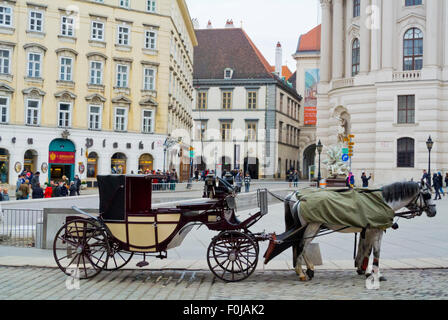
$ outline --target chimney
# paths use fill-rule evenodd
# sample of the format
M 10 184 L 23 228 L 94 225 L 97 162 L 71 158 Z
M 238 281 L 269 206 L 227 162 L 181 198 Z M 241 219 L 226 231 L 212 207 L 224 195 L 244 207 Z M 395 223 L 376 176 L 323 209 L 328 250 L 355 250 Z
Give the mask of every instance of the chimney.
M 207 25 L 207 29 L 212 29 L 213 28 L 212 25 L 211 21 L 209 20 Z
M 225 28 L 234 28 L 233 19 L 231 20 L 227 20 L 226 23 Z
M 280 78 L 282 75 L 282 48 L 280 42 L 278 42 L 276 48 L 275 67 L 275 72 Z

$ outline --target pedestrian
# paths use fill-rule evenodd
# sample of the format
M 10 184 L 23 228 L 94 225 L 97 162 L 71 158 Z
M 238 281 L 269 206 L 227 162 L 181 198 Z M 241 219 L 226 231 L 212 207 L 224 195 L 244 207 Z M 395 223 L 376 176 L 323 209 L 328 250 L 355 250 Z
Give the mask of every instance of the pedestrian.
M 299 175 L 299 174 L 298 170 L 294 170 L 293 180 L 294 184 L 294 187 L 298 187 Z
M 18 193 L 18 198 L 15 199 L 19 200 L 24 200 L 29 198 L 30 188 L 28 182 L 28 180 L 25 181 L 25 182 L 20 185 Z M 16 196 L 17 198 L 17 193 Z
M 40 172 L 36 172 L 33 176 L 30 181 L 31 187 L 33 189 L 38 185 L 36 184 L 40 184 Z
M 440 190 L 440 184 L 439 179 L 436 173 L 434 173 L 433 176 L 433 184 L 432 186 L 434 187 L 436 194 L 434 200 L 439 200 L 441 199 Z
M 443 177 L 441 173 L 442 172 L 438 172 L 437 176 L 438 182 L 439 187 L 440 185 L 440 194 L 441 192 L 444 197 L 445 195 L 445 193 L 443 189 Z
M 74 182 L 76 190 L 77 195 L 79 196 L 80 194 L 80 190 L 82 182 L 81 181 L 78 175 L 75 175 L 75 178 Z
M 289 188 L 293 187 L 292 186 L 292 183 L 294 178 L 294 174 L 292 170 L 289 170 L 288 174 Z
M 69 192 L 69 196 L 74 196 L 79 195 L 76 184 L 75 185 L 75 181 L 71 181 L 70 183 Z
M 446 187 L 448 188 L 448 173 L 446 173 L 445 180 Z
M 2 200 L 5 201 L 9 201 L 10 199 L 8 192 L 8 188 L 4 188 L 3 191 Z
M 236 192 L 239 193 L 240 193 L 242 188 L 243 180 L 242 172 L 240 171 L 239 170 L 235 177 L 234 180 L 235 178 L 236 188 Z
M 50 198 L 52 197 L 53 189 L 52 187 L 53 183 L 51 180 L 51 184 L 47 183 L 46 182 L 46 186 L 44 194 L 44 198 Z
M 423 175 L 421 179 L 421 184 L 424 185 L 426 184 L 428 187 L 429 188 L 431 189 L 430 179 L 430 175 L 428 174 L 426 170 L 423 170 Z
M 363 186 L 363 188 L 368 188 L 369 184 L 369 180 L 372 178 L 371 174 L 367 177 L 365 172 L 363 172 L 361 178 Z
M 18 179 L 16 183 L 16 194 L 19 190 L 19 188 L 22 183 L 24 183 L 23 175 L 21 174 L 19 174 L 18 177 Z
M 245 188 L 245 192 L 248 193 L 250 188 L 251 178 L 249 173 L 247 172 L 245 177 L 244 180 Z
M 354 176 L 351 171 L 350 173 L 349 171 L 349 176 L 347 177 L 346 184 L 348 188 L 353 189 L 354 187 L 355 181 Z
M 59 185 L 61 193 L 60 194 L 61 197 L 65 197 L 68 196 L 68 191 L 67 184 L 64 182 L 60 182 Z
M 56 183 L 50 187 L 52 187 L 52 197 L 61 197 L 61 188 L 59 184 L 60 183 Z
M 43 190 L 40 186 L 40 184 L 38 181 L 32 188 L 32 198 L 35 199 L 39 199 L 44 198 L 44 194 Z

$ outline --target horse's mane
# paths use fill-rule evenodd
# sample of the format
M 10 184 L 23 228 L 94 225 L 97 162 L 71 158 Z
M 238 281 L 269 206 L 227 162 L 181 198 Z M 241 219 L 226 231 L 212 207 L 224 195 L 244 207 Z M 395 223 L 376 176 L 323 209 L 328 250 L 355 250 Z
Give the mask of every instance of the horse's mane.
M 408 199 L 415 195 L 419 192 L 419 187 L 418 183 L 414 182 L 397 182 L 390 185 L 385 186 L 381 188 L 382 192 L 382 195 L 386 202 L 398 201 Z

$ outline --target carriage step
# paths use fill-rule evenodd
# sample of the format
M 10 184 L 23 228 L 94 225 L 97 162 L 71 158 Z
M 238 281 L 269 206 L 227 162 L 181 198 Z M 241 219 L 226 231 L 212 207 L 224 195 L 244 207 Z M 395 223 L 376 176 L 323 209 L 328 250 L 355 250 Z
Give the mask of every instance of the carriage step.
M 146 261 L 142 261 L 140 262 L 139 262 L 135 265 L 140 268 L 141 268 L 146 266 L 150 264 Z

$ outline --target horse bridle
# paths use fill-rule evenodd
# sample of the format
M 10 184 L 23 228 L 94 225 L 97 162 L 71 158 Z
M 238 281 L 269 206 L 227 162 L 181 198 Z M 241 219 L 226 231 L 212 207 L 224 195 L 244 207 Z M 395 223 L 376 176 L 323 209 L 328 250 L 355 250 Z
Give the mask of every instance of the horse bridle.
M 419 191 L 418 195 L 416 197 L 412 202 L 412 204 L 407 206 L 406 208 L 410 210 L 404 212 L 398 213 L 395 214 L 396 217 L 399 217 L 407 219 L 411 219 L 417 217 L 415 216 L 420 216 L 426 211 L 430 209 L 430 207 L 435 206 L 435 204 L 431 205 L 427 204 L 422 191 Z M 428 197 L 431 197 L 430 193 Z

